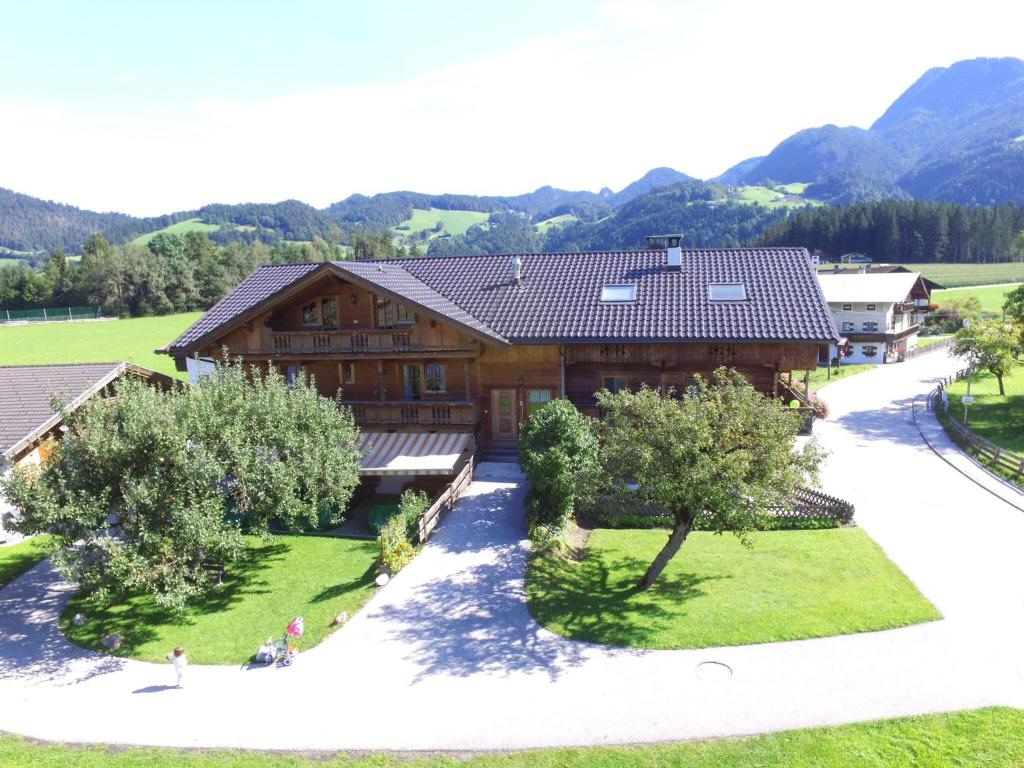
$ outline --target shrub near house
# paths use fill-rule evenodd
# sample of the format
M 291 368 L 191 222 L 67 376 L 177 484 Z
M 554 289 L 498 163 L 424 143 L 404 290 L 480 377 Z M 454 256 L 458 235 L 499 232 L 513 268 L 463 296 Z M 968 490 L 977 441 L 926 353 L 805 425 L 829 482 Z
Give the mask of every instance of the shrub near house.
M 239 558 L 245 548 L 243 532 L 266 533 L 272 521 L 296 532 L 343 516 L 357 479 L 356 431 L 349 413 L 317 393 L 312 382 L 300 378 L 289 386 L 277 373 L 259 374 L 225 363 L 195 386 L 162 392 L 130 380 L 117 385 L 115 400 L 91 402 L 67 418 L 70 434 L 44 466 L 34 471 L 15 472 L 2 488 L 5 495 L 22 512 L 16 528 L 27 535 L 51 531 L 62 548 L 53 559 L 67 577 L 93 593 L 150 592 L 162 608 L 180 609 L 207 591 L 210 572 L 217 573 Z M 108 535 L 111 519 L 117 535 Z

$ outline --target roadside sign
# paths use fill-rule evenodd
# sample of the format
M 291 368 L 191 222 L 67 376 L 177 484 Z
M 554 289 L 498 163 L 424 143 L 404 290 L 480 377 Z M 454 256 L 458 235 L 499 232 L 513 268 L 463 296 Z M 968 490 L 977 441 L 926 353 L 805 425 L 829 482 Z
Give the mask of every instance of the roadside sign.
M 961 402 L 966 405 L 972 404 L 974 401 L 974 396 L 966 395 L 961 398 Z

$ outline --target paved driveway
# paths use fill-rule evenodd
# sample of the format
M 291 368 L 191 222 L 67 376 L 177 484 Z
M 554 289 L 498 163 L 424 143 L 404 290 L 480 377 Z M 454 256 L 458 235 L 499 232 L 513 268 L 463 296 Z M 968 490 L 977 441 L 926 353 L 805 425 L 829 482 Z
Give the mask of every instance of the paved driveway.
M 525 606 L 522 580 L 527 552 L 521 509 L 522 479 L 506 465 L 481 465 L 470 490 L 422 553 L 349 624 L 288 669 L 192 667 L 186 690 L 170 690 L 171 667 L 110 659 L 68 646 L 54 625 L 67 591 L 44 564 L 0 592 L 0 729 L 47 739 L 146 744 L 294 749 L 484 749 L 648 741 L 729 735 L 995 704 L 1024 705 L 1024 679 L 1020 657 L 1024 595 L 1024 516 L 952 470 L 925 446 L 911 420 L 907 404 L 954 364 L 941 352 L 837 382 L 824 391 L 833 416 L 818 429 L 831 451 L 823 487 L 856 502 L 859 521 L 944 613 L 945 620 L 897 630 L 814 640 L 694 651 L 638 651 L 604 648 L 556 638 L 533 622 Z M 735 671 L 730 680 L 702 680 L 694 673 L 699 662 L 722 661 Z

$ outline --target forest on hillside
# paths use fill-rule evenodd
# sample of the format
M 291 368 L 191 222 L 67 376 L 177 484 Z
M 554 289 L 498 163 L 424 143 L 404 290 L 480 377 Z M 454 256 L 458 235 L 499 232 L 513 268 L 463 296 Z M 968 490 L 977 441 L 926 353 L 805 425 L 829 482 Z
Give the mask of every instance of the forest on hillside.
M 961 205 L 938 202 L 893 200 L 844 206 L 805 208 L 771 224 L 758 242 L 765 245 L 800 245 L 832 257 L 855 251 L 866 254 L 878 262 L 910 263 L 919 262 L 980 263 L 1019 261 L 1024 257 L 1024 208 L 1014 205 L 986 207 Z

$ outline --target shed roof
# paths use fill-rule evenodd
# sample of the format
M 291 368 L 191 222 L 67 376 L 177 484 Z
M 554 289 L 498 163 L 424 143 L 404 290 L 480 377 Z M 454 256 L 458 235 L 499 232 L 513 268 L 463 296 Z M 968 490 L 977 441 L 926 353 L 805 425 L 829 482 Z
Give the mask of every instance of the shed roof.
M 896 303 L 905 301 L 910 295 L 915 285 L 920 278 L 920 274 L 915 272 L 892 272 L 890 273 L 843 274 L 819 274 L 819 278 L 826 301 L 833 303 Z

